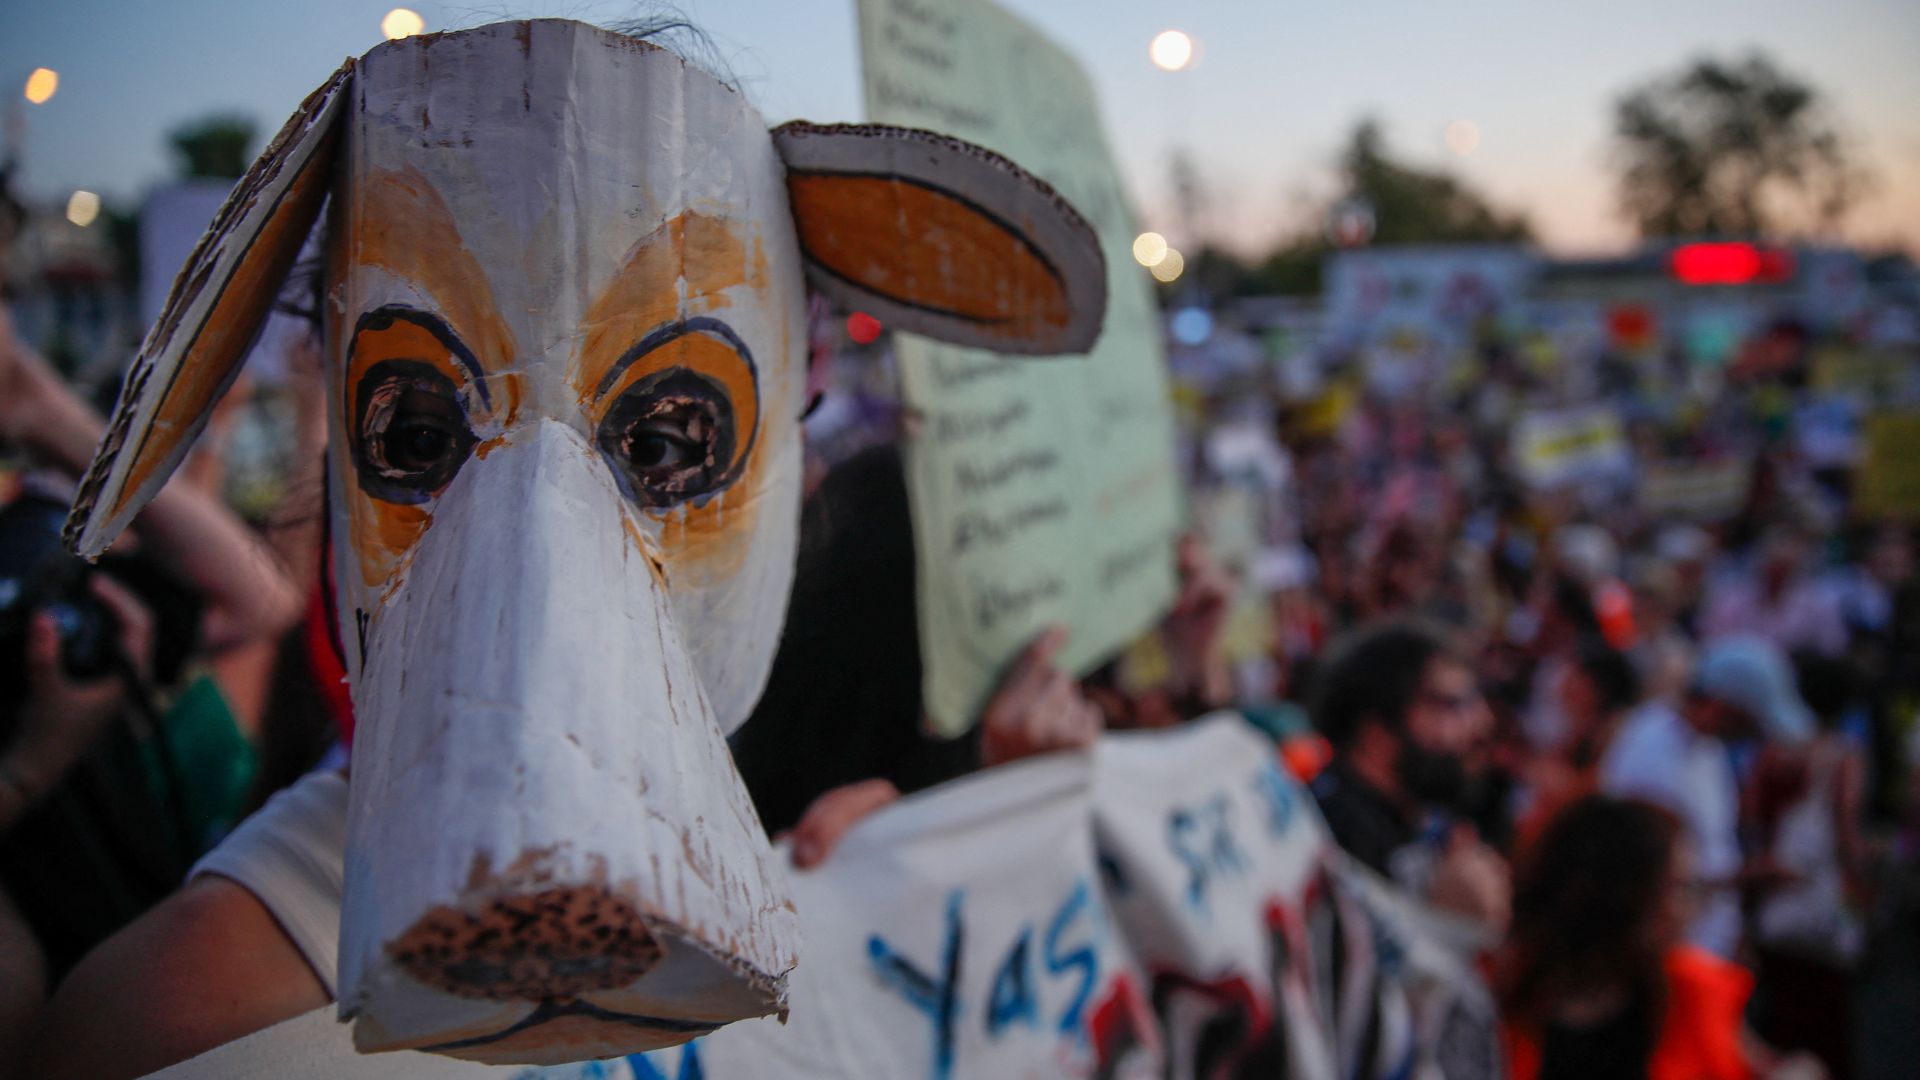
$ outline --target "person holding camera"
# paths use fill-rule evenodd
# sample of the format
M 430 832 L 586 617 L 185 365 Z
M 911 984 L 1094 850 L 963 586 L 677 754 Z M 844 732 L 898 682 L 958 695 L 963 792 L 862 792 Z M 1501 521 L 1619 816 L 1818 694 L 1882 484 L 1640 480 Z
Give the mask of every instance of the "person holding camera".
M 301 588 L 253 531 L 216 499 L 178 482 L 164 489 L 135 522 L 129 537 L 93 566 L 67 555 L 59 540 L 69 485 L 83 472 L 106 425 L 98 413 L 14 332 L 5 308 L 0 306 L 0 447 L 39 470 L 0 509 L 0 1063 L 10 1059 L 10 1043 L 43 1003 L 47 990 L 86 950 L 177 887 L 192 861 L 244 812 L 254 770 L 252 734 L 238 720 L 203 662 L 225 651 L 277 637 L 300 617 Z

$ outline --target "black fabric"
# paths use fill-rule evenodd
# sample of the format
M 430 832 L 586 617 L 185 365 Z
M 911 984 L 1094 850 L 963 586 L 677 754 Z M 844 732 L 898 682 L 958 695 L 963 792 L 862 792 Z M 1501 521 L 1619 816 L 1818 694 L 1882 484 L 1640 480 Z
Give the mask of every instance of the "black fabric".
M 168 793 L 152 790 L 154 738 L 141 738 L 123 724 L 117 727 L 0 841 L 0 881 L 45 950 L 50 978 L 56 981 L 90 949 L 178 888 L 196 853 L 183 841 Z
M 1416 841 L 1419 832 L 1381 794 L 1351 771 L 1341 759 L 1337 759 L 1313 781 L 1311 789 L 1335 842 L 1346 852 L 1384 877 L 1391 878 L 1390 861 L 1394 852 Z
M 971 736 L 946 741 L 923 731 L 913 535 L 902 463 L 895 447 L 877 447 L 853 456 L 830 472 L 803 510 L 795 583 L 783 635 L 766 691 L 749 719 L 730 741 L 736 763 L 768 831 L 789 829 L 816 797 L 835 787 L 872 778 L 887 779 L 906 793 L 969 773 L 978 767 L 977 740 Z
M 1542 1045 L 1542 1056 L 1539 1080 L 1645 1080 L 1652 1052 L 1651 1031 L 1644 1000 L 1636 997 L 1613 1017 L 1593 1026 L 1579 1027 L 1555 1023 L 1547 1027 Z

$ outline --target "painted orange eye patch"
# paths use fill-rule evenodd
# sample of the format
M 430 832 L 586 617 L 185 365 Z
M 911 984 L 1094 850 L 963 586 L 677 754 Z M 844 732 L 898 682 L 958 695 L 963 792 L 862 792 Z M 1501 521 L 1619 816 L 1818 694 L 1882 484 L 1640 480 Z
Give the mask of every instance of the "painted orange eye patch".
M 433 315 L 405 308 L 384 306 L 360 318 L 350 350 L 347 411 L 354 466 L 364 492 L 388 503 L 417 504 L 426 501 L 448 485 L 477 443 L 469 417 L 465 386 L 478 396 L 481 409 L 491 407 L 491 395 L 483 370 L 450 329 Z
M 440 371 L 457 385 L 472 384 L 483 410 L 493 408 L 492 390 L 484 370 L 472 352 L 441 318 L 431 313 L 398 305 L 387 305 L 365 313 L 357 321 L 349 348 L 346 386 L 355 387 L 368 366 L 387 360 L 407 360 L 427 363 Z
M 689 501 L 698 503 L 729 485 L 746 468 L 758 430 L 758 375 L 749 348 L 724 322 L 708 317 L 696 317 L 657 328 L 615 362 L 596 387 L 594 399 L 600 414 L 596 427 L 596 443 L 613 466 L 631 498 L 648 508 L 665 508 Z

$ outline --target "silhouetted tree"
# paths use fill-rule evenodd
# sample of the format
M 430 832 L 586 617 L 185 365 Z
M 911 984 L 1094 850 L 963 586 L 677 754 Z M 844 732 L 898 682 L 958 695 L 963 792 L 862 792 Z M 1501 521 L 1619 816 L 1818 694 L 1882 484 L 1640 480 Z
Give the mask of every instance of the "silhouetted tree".
M 1371 242 L 1391 244 L 1430 243 L 1523 242 L 1531 239 L 1531 229 L 1523 215 L 1503 212 L 1455 176 L 1441 170 L 1425 168 L 1395 157 L 1377 121 L 1363 118 L 1348 138 L 1338 157 L 1339 189 L 1320 206 L 1304 230 L 1285 239 L 1241 277 L 1236 291 L 1245 294 L 1310 294 L 1320 291 L 1324 259 L 1334 248 L 1325 228 L 1335 207 L 1348 200 L 1364 201 L 1373 211 L 1374 225 Z
M 1416 243 L 1512 242 L 1530 239 L 1531 229 L 1523 216 L 1505 214 L 1493 207 L 1485 198 L 1445 171 L 1425 169 L 1391 157 L 1379 124 L 1367 118 L 1357 125 L 1340 157 L 1347 197 L 1362 197 L 1372 205 L 1375 217 L 1374 243 Z
M 1646 237 L 1693 235 L 1761 235 L 1811 226 L 1831 228 L 1851 203 L 1865 179 L 1850 161 L 1819 92 L 1775 66 L 1767 56 L 1755 54 L 1734 62 L 1702 57 L 1680 71 L 1657 77 L 1624 95 L 1615 106 L 1613 147 L 1621 208 Z
M 1309 233 L 1300 236 L 1278 247 L 1250 271 L 1242 290 L 1247 295 L 1313 295 L 1321 292 L 1324 260 L 1332 248 L 1321 233 Z
M 182 178 L 201 177 L 235 179 L 243 175 L 252 158 L 250 150 L 255 137 L 255 123 L 242 115 L 216 115 L 179 126 L 170 133 L 169 140 L 179 159 Z

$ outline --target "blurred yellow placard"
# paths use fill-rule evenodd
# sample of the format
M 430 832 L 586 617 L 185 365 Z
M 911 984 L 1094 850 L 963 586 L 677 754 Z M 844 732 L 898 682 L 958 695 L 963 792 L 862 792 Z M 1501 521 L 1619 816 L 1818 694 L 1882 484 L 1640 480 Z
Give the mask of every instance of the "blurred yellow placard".
M 1897 390 L 1908 377 L 1914 361 L 1897 350 L 1887 349 L 1878 350 L 1831 346 L 1817 351 L 1812 360 L 1811 381 L 1815 389 L 1823 392 L 1850 391 L 1865 395 L 1872 399 L 1881 399 Z
M 1745 502 L 1751 482 L 1752 468 L 1745 459 L 1730 458 L 1716 461 L 1665 461 L 1647 465 L 1641 480 L 1640 498 L 1645 509 L 1663 518 L 1703 523 L 1722 521 L 1735 515 Z
M 1870 415 L 1865 424 L 1866 454 L 1856 484 L 1854 510 L 1857 516 L 1920 521 L 1920 411 Z
M 1631 461 L 1623 425 L 1614 410 L 1600 405 L 1579 408 L 1531 410 L 1522 416 L 1512 435 L 1512 453 L 1519 472 L 1531 485 L 1546 488 L 1624 473 Z

